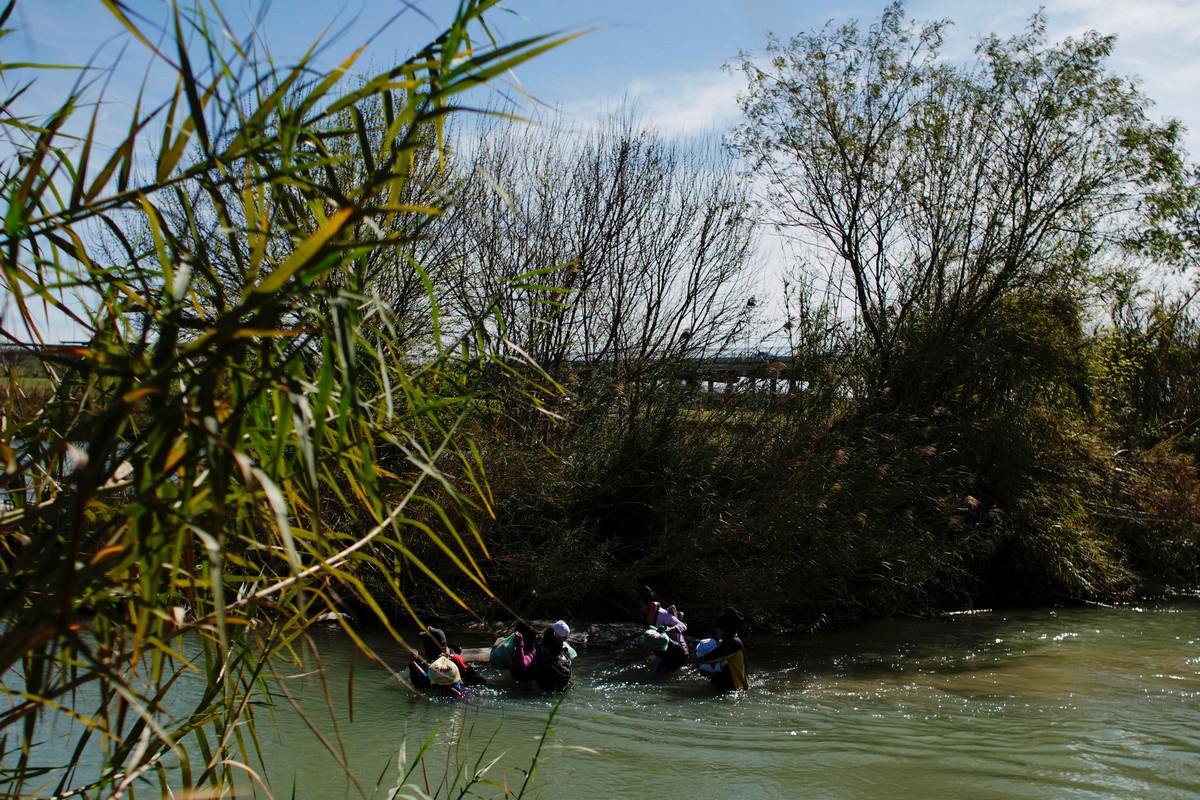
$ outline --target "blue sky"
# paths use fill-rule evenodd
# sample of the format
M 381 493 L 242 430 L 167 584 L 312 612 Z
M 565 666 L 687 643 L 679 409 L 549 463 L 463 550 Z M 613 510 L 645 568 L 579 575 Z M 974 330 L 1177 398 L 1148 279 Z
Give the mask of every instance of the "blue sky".
M 822 26 L 828 19 L 877 19 L 885 4 L 882 0 L 833 3 L 805 0 L 503 0 L 508 12 L 494 14 L 495 28 L 506 40 L 554 31 L 595 30 L 523 67 L 516 76 L 523 88 L 540 101 L 586 121 L 625 98 L 635 99 L 641 112 L 670 133 L 725 127 L 736 118 L 737 77 L 720 70 L 742 50 L 761 49 L 769 30 L 785 36 Z M 1179 117 L 1189 128 L 1189 150 L 1200 154 L 1200 114 L 1196 101 L 1200 78 L 1200 0 L 910 0 L 907 15 L 921 20 L 947 18 L 955 22 L 946 52 L 968 56 L 978 34 L 988 32 L 1009 35 L 1020 32 L 1031 15 L 1044 6 L 1052 40 L 1091 29 L 1120 36 L 1113 67 L 1121 73 L 1141 76 L 1146 92 L 1157 102 L 1154 115 Z M 293 59 L 328 27 L 340 32 L 327 49 L 329 62 L 340 59 L 373 36 L 377 36 L 363 65 L 383 66 L 431 37 L 456 6 L 451 0 L 276 0 L 269 5 L 261 26 L 263 37 L 278 60 Z M 5 45 L 29 50 L 27 56 L 49 62 L 86 60 L 117 30 L 98 0 L 18 0 L 14 21 L 21 33 Z M 221 0 L 229 19 L 246 22 L 263 6 L 261 0 Z M 133 8 L 152 14 L 163 9 L 163 0 L 126 0 Z M 98 63 L 108 63 L 125 39 L 119 35 L 102 49 Z
M 535 0 L 514 3 L 529 21 L 521 23 L 529 29 L 606 25 L 524 71 L 523 82 L 539 98 L 580 115 L 628 94 L 637 98 L 641 109 L 667 129 L 725 125 L 736 117 L 734 98 L 741 87 L 737 76 L 725 74 L 719 68 L 736 57 L 739 50 L 760 50 L 770 31 L 785 37 L 822 26 L 828 19 L 871 21 L 878 18 L 886 4 L 880 0 L 831 3 L 814 0 L 690 0 L 686 2 L 663 0 Z M 1189 127 L 1192 154 L 1200 154 L 1200 114 L 1196 103 L 1200 80 L 1200 2 L 1192 0 L 914 0 L 906 4 L 908 16 L 922 20 L 947 18 L 955 22 L 947 43 L 946 54 L 969 56 L 979 34 L 993 32 L 1006 36 L 1020 32 L 1034 13 L 1044 6 L 1052 41 L 1091 29 L 1119 35 L 1113 66 L 1118 72 L 1141 76 L 1145 90 L 1156 102 L 1155 115 L 1180 117 Z M 520 27 L 514 20 L 505 27 L 516 32 Z

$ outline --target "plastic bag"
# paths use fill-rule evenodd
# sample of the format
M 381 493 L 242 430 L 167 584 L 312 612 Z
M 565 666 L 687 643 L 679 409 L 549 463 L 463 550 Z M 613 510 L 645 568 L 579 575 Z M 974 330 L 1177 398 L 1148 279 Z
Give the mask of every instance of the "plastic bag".
M 702 639 L 697 645 L 696 650 L 696 657 L 702 658 L 717 648 L 719 644 L 717 640 L 710 638 Z M 710 674 L 721 672 L 723 667 L 727 665 L 727 661 L 722 660 L 714 663 L 700 663 L 699 666 L 700 671 Z
M 441 685 L 451 685 L 461 680 L 460 672 L 456 664 L 447 655 L 442 655 L 430 663 L 427 673 L 431 683 Z
M 514 633 L 496 641 L 491 650 L 489 656 L 489 662 L 491 666 L 501 669 L 509 669 L 512 665 L 516 634 Z
M 670 641 L 666 634 L 659 631 L 655 628 L 647 628 L 639 639 L 639 645 L 643 648 L 655 652 L 662 652 L 666 650 Z

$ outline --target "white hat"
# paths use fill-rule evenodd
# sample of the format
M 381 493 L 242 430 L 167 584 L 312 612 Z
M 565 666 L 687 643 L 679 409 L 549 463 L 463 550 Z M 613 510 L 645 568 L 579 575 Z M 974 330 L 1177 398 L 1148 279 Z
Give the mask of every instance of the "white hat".
M 559 639 L 565 640 L 569 637 L 570 631 L 569 627 L 566 622 L 562 620 L 558 620 L 552 626 L 554 633 Z

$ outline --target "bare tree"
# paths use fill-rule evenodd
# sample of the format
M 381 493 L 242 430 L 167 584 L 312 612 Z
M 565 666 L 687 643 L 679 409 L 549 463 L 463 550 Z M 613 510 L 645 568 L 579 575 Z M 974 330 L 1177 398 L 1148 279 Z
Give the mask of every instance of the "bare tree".
M 461 231 L 457 303 L 469 316 L 517 274 L 544 267 L 547 273 L 523 294 L 507 296 L 500 315 L 508 323 L 503 335 L 541 364 L 580 399 L 620 393 L 623 407 L 634 413 L 653 396 L 654 382 L 678 374 L 681 362 L 726 351 L 745 322 L 745 282 L 756 247 L 745 186 L 735 175 L 729 160 L 717 147 L 671 144 L 624 112 L 607 118 L 594 131 L 574 132 L 557 119 L 538 126 L 496 126 L 481 132 L 461 161 L 469 166 L 453 225 Z

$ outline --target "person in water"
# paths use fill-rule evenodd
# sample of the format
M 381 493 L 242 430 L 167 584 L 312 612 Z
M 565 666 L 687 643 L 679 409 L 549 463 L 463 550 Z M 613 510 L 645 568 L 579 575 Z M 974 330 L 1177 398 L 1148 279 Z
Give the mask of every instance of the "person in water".
M 728 607 L 716 618 L 715 629 L 718 645 L 703 655 L 697 654 L 696 661 L 697 665 L 707 665 L 720 666 L 717 670 L 706 673 L 716 688 L 726 691 L 745 691 L 749 688 L 744 645 L 739 636 L 744 627 L 744 620 L 740 612 L 734 607 Z
M 461 647 L 449 643 L 444 631 L 428 625 L 420 634 L 425 652 L 425 660 L 432 662 L 443 654 L 452 661 L 459 670 L 463 683 L 469 686 L 481 686 L 486 685 L 486 679 L 468 662 L 461 655 Z
M 459 699 L 466 698 L 468 691 L 461 678 L 457 665 L 446 656 L 440 656 L 428 662 L 414 649 L 410 649 L 409 676 L 413 685 L 418 688 L 431 688 L 437 693 Z
M 655 592 L 649 586 L 643 586 L 640 591 L 644 620 L 649 627 L 656 629 L 668 638 L 666 650 L 656 654 L 654 669 L 658 674 L 666 674 L 687 664 L 689 655 L 687 643 L 682 634 L 688 629 L 682 620 L 682 616 L 673 605 L 667 608 L 663 608 Z
M 566 640 L 569 635 L 569 626 L 561 620 L 545 630 L 540 638 L 526 622 L 519 621 L 516 626 L 512 664 L 510 671 L 515 683 L 534 683 L 542 692 L 555 693 L 564 691 L 572 678 L 573 666 L 566 649 Z
M 419 633 L 425 653 L 424 657 L 415 650 L 410 650 L 409 677 L 414 686 L 421 688 L 432 688 L 438 693 L 457 698 L 466 697 L 468 685 L 486 685 L 486 680 L 462 657 L 460 648 L 451 647 L 443 630 L 429 626 Z

